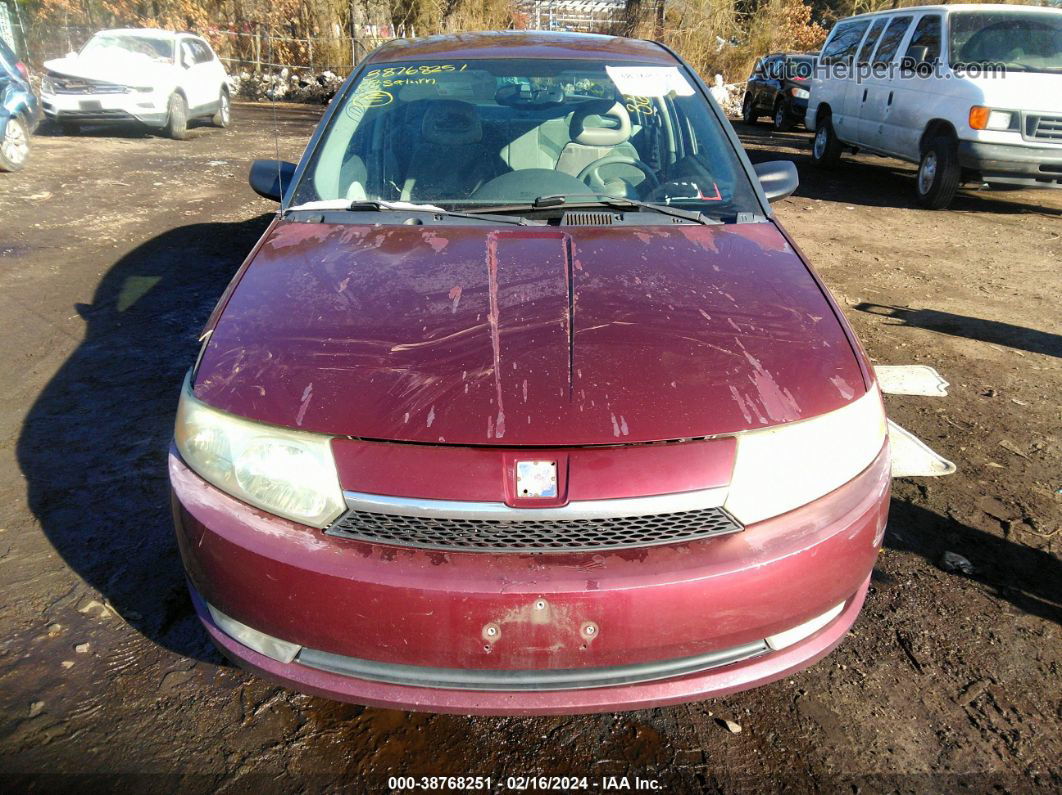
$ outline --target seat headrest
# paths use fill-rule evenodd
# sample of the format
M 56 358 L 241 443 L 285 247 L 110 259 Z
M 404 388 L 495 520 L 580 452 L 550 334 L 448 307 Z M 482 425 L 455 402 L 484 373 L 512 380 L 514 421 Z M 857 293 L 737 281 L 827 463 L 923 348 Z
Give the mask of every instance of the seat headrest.
M 580 104 L 573 113 L 569 126 L 569 137 L 572 142 L 589 146 L 613 146 L 627 142 L 631 133 L 631 123 L 629 113 L 621 102 L 605 101 L 590 101 Z M 609 120 L 613 123 L 605 127 Z
M 438 100 L 429 105 L 423 117 L 422 128 L 423 139 L 429 143 L 454 145 L 473 143 L 482 140 L 482 126 L 478 113 L 472 104 L 455 100 Z

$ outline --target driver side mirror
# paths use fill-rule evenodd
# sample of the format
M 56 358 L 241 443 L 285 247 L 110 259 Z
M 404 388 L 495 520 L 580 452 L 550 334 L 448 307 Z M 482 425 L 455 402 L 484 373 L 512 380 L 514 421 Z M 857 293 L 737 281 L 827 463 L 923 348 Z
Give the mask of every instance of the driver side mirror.
M 272 159 L 260 159 L 253 162 L 250 169 L 248 181 L 253 190 L 259 195 L 265 198 L 280 202 L 295 173 L 296 165 L 291 163 Z
M 927 61 L 928 51 L 928 47 L 919 45 L 909 47 L 903 61 L 903 66 L 909 69 Z
M 799 185 L 799 179 L 796 165 L 791 161 L 771 161 L 753 165 L 755 172 L 768 201 L 773 202 L 783 199 L 793 194 Z

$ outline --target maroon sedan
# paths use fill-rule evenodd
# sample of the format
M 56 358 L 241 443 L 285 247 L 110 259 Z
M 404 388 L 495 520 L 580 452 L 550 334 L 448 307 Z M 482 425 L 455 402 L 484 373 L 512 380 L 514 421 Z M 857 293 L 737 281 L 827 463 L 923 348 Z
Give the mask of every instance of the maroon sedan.
M 202 350 L 182 391 L 169 467 L 177 533 L 196 609 L 212 639 L 236 662 L 300 690 L 364 704 L 460 713 L 533 714 L 640 708 L 730 693 L 784 677 L 820 659 L 839 643 L 858 615 L 885 528 L 890 480 L 885 416 L 872 368 L 834 302 L 771 213 L 768 202 L 797 186 L 792 163 L 751 164 L 700 78 L 673 53 L 656 43 L 600 36 L 509 32 L 394 41 L 367 57 L 333 101 L 298 166 L 261 160 L 252 168 L 251 185 L 282 208 L 233 280 L 206 326 Z

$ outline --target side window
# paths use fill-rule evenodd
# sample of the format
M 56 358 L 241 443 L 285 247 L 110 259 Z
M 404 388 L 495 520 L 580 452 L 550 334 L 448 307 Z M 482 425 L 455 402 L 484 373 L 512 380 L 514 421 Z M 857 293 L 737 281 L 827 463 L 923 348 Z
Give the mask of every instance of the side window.
M 197 63 L 207 63 L 213 60 L 214 58 L 212 51 L 203 41 L 193 39 L 191 42 Z
M 782 58 L 774 57 L 766 60 L 766 77 L 771 80 L 775 80 L 779 79 L 781 70 Z
M 784 75 L 786 79 L 806 79 L 810 76 L 809 71 L 802 60 L 796 59 L 792 59 L 786 58 L 784 65 Z
M 869 25 L 869 20 L 845 22 L 836 27 L 833 35 L 824 48 L 820 57 L 820 62 L 824 64 L 847 63 L 851 61 Z
M 180 45 L 180 51 L 181 55 L 180 59 L 181 65 L 187 68 L 193 66 L 196 61 L 191 39 L 182 39 Z
M 912 16 L 899 16 L 892 19 L 880 42 L 876 53 L 873 59 L 873 66 L 886 65 L 892 61 L 896 54 L 900 44 L 910 25 Z
M 939 59 L 941 48 L 941 16 L 933 14 L 924 16 L 919 20 L 909 43 L 906 55 L 910 56 L 912 48 L 922 46 L 926 47 L 926 62 L 934 62 Z
M 869 64 L 871 55 L 878 40 L 887 22 L 886 18 L 882 17 L 875 20 L 868 34 L 859 51 L 857 62 L 860 65 Z

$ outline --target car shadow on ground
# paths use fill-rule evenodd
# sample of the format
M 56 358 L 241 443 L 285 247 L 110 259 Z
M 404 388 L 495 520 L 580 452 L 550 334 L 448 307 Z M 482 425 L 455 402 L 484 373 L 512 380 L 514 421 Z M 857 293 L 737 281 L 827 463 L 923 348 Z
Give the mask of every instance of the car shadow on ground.
M 863 302 L 855 305 L 855 309 L 869 314 L 873 314 L 895 320 L 893 324 L 916 327 L 1055 357 L 1062 358 L 1062 336 L 1007 323 L 966 316 L 930 309 L 916 309 Z
M 1024 612 L 1062 625 L 1062 560 L 1047 551 L 973 527 L 904 500 L 894 498 L 891 503 L 888 529 L 883 543 L 887 549 L 918 553 L 933 565 L 940 567 L 944 552 L 953 552 L 969 560 L 974 569 L 969 573 L 955 572 L 954 576 L 967 577 L 991 589 L 994 595 Z
M 17 458 L 27 483 L 28 503 L 51 544 L 75 573 L 106 598 L 123 617 L 154 641 L 185 656 L 221 661 L 197 623 L 189 600 L 172 527 L 166 471 L 166 458 L 180 385 L 198 350 L 197 336 L 223 290 L 272 217 L 265 215 L 239 222 L 194 224 L 170 230 L 135 248 L 115 263 L 101 279 L 91 303 L 74 307 L 86 323 L 84 339 L 41 392 L 27 416 L 17 443 Z
M 749 126 L 739 122 L 732 123 L 751 161 L 757 163 L 780 159 L 791 160 L 798 165 L 800 184 L 794 196 L 862 206 L 912 209 L 929 212 L 916 203 L 914 183 L 917 166 L 889 158 L 867 155 L 859 160 L 845 154 L 837 168 L 827 170 L 817 167 L 811 159 L 812 135 L 801 128 L 783 133 L 762 124 Z M 1019 192 L 995 189 L 980 190 L 971 186 L 960 190 L 947 212 L 967 212 L 1000 214 L 1037 213 L 1051 217 L 1062 217 L 1062 210 L 1035 202 L 1037 195 L 1057 194 L 1049 190 Z

